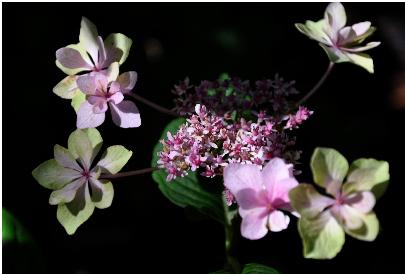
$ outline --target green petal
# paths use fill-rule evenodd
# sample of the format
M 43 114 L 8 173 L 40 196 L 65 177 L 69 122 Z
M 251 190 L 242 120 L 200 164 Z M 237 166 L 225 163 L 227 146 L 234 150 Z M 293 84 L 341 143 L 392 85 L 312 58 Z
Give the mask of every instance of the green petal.
M 114 62 L 108 67 L 107 72 L 108 83 L 109 82 L 116 81 L 119 74 L 119 64 L 118 62 Z
M 95 206 L 100 209 L 108 208 L 112 203 L 113 198 L 114 194 L 114 190 L 113 186 L 111 182 L 106 180 L 96 180 L 92 179 L 91 182 L 92 191 L 92 195 L 91 198 Z
M 380 197 L 384 192 L 388 184 L 390 176 L 389 173 L 389 166 L 388 162 L 384 161 L 380 161 L 373 159 L 367 159 L 363 158 L 355 161 L 351 164 L 349 174 L 347 179 L 348 183 L 345 183 L 343 187 L 345 193 L 350 193 L 360 191 L 364 191 L 371 190 L 375 194 L 376 198 Z
M 365 69 L 370 73 L 374 73 L 374 69 L 373 62 L 372 58 L 367 54 L 361 53 L 350 53 L 346 52 L 345 55 L 349 58 L 350 62 L 361 67 Z
M 53 92 L 57 95 L 65 99 L 71 99 L 75 97 L 80 90 L 78 88 L 76 82 L 76 80 L 78 76 L 72 75 L 73 76 L 68 76 L 66 77 L 61 81 L 53 88 Z
M 351 236 L 357 239 L 365 241 L 374 241 L 378 234 L 379 230 L 379 222 L 375 214 L 375 213 L 372 212 L 368 214 L 360 214 L 363 221 L 363 225 L 359 228 L 355 230 L 350 230 L 346 228 L 345 231 Z
M 87 184 L 84 184 L 77 192 L 76 196 L 72 202 L 67 204 L 62 204 L 58 205 L 57 213 L 57 217 L 58 221 L 62 224 L 68 234 L 70 235 L 74 234 L 78 227 L 82 224 L 91 216 L 93 212 L 95 207 L 90 197 L 88 186 Z
M 323 48 L 327 55 L 330 61 L 334 63 L 350 62 L 350 60 L 341 50 L 330 47 L 321 43 L 319 45 Z
M 367 32 L 362 35 L 357 37 L 353 40 L 351 44 L 356 45 L 360 44 L 361 43 L 367 38 L 373 34 L 376 30 L 376 28 L 372 26 L 371 26 Z
M 300 23 L 295 24 L 295 27 L 302 33 L 312 39 L 317 41 L 321 43 L 326 43 L 324 44 L 330 45 L 331 43 L 330 39 L 327 35 L 324 30 L 325 28 L 325 19 L 324 21 L 323 19 L 316 22 L 310 21 L 309 20 L 305 22 L 305 25 Z
M 318 216 L 323 210 L 334 202 L 334 200 L 328 197 L 322 195 L 317 192 L 313 185 L 307 184 L 300 184 L 291 190 L 290 190 L 289 194 L 290 202 L 293 208 L 304 218 L 314 218 Z
M 46 188 L 54 190 L 61 188 L 68 183 L 79 177 L 81 175 L 76 171 L 71 169 L 67 169 L 59 165 L 55 159 L 51 159 L 46 161 L 33 170 L 32 173 L 33 177 L 37 180 L 40 185 Z
M 65 73 L 69 75 L 75 75 L 79 73 L 80 72 L 89 70 L 89 69 L 84 67 L 78 68 L 73 69 L 65 67 L 57 60 L 56 61 L 56 66 L 60 69 Z M 79 43 L 80 44 L 72 44 L 65 47 L 71 48 L 77 50 L 85 61 L 89 64 L 91 64 L 91 61 L 90 61 L 85 48 L 84 49 L 83 45 Z
M 299 231 L 304 247 L 304 258 L 323 259 L 330 259 L 335 257 L 340 251 L 344 243 L 345 239 L 344 231 L 338 223 L 335 218 L 332 217 L 328 210 L 314 219 L 301 218 L 298 223 L 299 227 Z
M 94 62 L 98 63 L 98 53 L 99 49 L 97 40 L 98 34 L 96 26 L 89 20 L 85 17 L 82 17 L 80 33 L 79 38 L 80 43 L 86 52 L 87 51 L 92 57 Z
M 349 167 L 347 160 L 339 152 L 334 149 L 328 148 L 321 148 L 317 147 L 314 151 L 311 158 L 311 168 L 315 184 L 316 182 L 320 187 L 325 187 L 328 193 L 335 195 L 340 188 L 342 182 L 348 171 Z
M 132 44 L 132 40 L 126 36 L 120 33 L 114 33 L 109 35 L 105 41 L 105 44 L 106 48 L 116 47 L 117 48 L 121 50 L 122 50 L 123 54 L 119 62 L 120 65 L 125 62 L 129 54 L 130 49 Z
M 132 155 L 132 151 L 128 150 L 124 147 L 120 145 L 114 145 L 116 146 L 111 146 L 107 148 L 106 152 L 103 155 L 101 159 L 98 163 L 97 166 L 101 168 L 111 174 L 114 174 L 120 171 L 123 167 L 128 161 Z
M 99 151 L 102 145 L 102 138 L 98 130 L 94 128 L 88 128 L 86 129 L 78 129 L 73 132 L 69 137 L 68 142 L 68 149 L 75 159 L 79 159 L 84 167 L 89 170 L 92 162 L 95 157 Z
M 77 112 L 83 102 L 86 101 L 86 95 L 78 89 L 78 91 L 74 97 L 72 99 L 71 104 L 77 114 Z

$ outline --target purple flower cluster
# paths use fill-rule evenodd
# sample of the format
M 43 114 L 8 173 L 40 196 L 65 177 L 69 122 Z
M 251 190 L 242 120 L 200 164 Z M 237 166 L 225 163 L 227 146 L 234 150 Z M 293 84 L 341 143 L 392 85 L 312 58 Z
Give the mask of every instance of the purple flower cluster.
M 275 157 L 282 157 L 288 161 L 295 162 L 299 157 L 299 153 L 291 148 L 295 143 L 295 139 L 284 133 L 285 123 L 289 123 L 292 118 L 278 119 L 267 115 L 264 111 L 259 112 L 255 121 L 248 121 L 242 118 L 235 121 L 218 115 L 214 112 L 208 111 L 204 105 L 196 104 L 195 111 L 173 136 L 169 131 L 166 140 L 162 140 L 163 148 L 159 155 L 158 166 L 168 171 L 167 181 L 187 175 L 189 170 L 196 171 L 199 167 L 202 171 L 201 175 L 207 177 L 213 177 L 217 175 L 222 175 L 224 167 L 231 163 L 255 164 L 263 166 L 271 159 Z M 294 118 L 295 126 L 307 119 L 296 120 L 294 115 L 290 115 Z
M 267 109 L 274 116 L 286 115 L 291 107 L 289 96 L 299 93 L 294 87 L 295 81 L 288 82 L 276 75 L 274 79 L 257 80 L 253 88 L 248 80 L 242 80 L 237 77 L 221 79 L 214 81 L 203 80 L 199 86 L 191 86 L 188 78 L 176 85 L 172 91 L 177 97 L 175 100 L 175 106 L 174 110 L 181 115 L 192 112 L 196 104 L 204 105 L 218 115 L 223 116 L 231 113 L 235 111 L 239 112 L 252 110 Z

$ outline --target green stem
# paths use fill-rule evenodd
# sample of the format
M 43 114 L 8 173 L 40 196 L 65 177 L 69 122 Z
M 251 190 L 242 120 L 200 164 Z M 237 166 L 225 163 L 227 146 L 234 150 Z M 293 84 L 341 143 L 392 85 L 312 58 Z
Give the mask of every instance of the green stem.
M 321 78 L 311 90 L 296 104 L 297 106 L 301 105 L 305 102 L 320 88 L 327 78 L 331 72 L 334 66 L 334 62 L 330 62 L 328 67 L 327 69 Z
M 232 223 L 232 213 L 231 213 L 224 197 L 223 198 L 224 217 L 225 221 L 224 225 L 225 233 L 225 250 L 226 262 L 227 264 L 231 269 L 234 274 L 240 274 L 241 272 L 241 267 L 239 262 L 238 261 L 232 254 L 234 247 L 234 231 Z

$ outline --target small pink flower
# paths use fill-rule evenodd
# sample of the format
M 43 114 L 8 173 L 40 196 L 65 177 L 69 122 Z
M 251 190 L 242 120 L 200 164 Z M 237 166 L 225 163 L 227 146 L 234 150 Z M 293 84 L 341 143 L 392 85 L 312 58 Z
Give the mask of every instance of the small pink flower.
M 230 164 L 224 170 L 224 185 L 234 196 L 239 206 L 239 213 L 242 217 L 241 232 L 242 236 L 252 240 L 262 238 L 267 234 L 268 230 L 276 232 L 286 229 L 290 220 L 288 216 L 280 210 L 291 211 L 290 203 L 288 192 L 293 188 L 299 184 L 292 174 L 292 164 L 287 164 L 280 158 L 274 158 L 261 170 L 261 166 L 248 164 Z
M 314 112 L 309 110 L 305 107 L 300 106 L 298 110 L 295 115 L 289 115 L 287 123 L 285 127 L 287 129 L 291 129 L 296 128 L 309 118 L 309 116 L 313 114 L 313 113 Z
M 77 128 L 93 128 L 102 124 L 105 119 L 105 113 L 110 106 L 113 122 L 117 125 L 123 128 L 138 127 L 140 126 L 141 122 L 139 111 L 135 104 L 130 101 L 124 100 L 124 94 L 128 94 L 134 86 L 136 81 L 136 72 L 131 71 L 120 75 L 116 81 L 109 81 L 108 77 L 102 73 L 92 73 L 81 76 L 78 77 L 77 82 L 78 87 L 86 96 L 86 100 L 80 106 L 77 113 Z

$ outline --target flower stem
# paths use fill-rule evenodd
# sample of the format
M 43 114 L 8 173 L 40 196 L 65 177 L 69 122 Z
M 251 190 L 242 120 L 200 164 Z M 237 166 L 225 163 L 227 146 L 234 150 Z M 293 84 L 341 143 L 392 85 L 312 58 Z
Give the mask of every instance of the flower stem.
M 141 102 L 146 105 L 162 113 L 163 113 L 176 117 L 180 116 L 175 112 L 159 105 L 150 101 L 143 97 L 137 94 L 133 93 L 129 93 L 128 95 L 132 97 L 136 100 Z
M 232 255 L 232 253 L 234 246 L 234 232 L 232 222 L 232 213 L 231 213 L 224 197 L 223 198 L 224 217 L 225 221 L 224 225 L 225 231 L 225 249 L 226 263 L 231 269 L 233 274 L 240 274 L 241 272 L 241 268 L 240 264 L 236 258 Z
M 330 62 L 327 69 L 321 78 L 311 90 L 296 104 L 297 106 L 301 105 L 305 102 L 320 88 L 327 78 L 331 72 L 333 67 L 334 67 L 334 63 L 332 62 Z
M 152 167 L 151 168 L 147 168 L 138 170 L 123 172 L 109 175 L 107 174 L 100 176 L 100 179 L 114 179 L 119 178 L 132 176 L 139 175 L 152 172 L 156 170 L 158 170 L 158 168 Z

